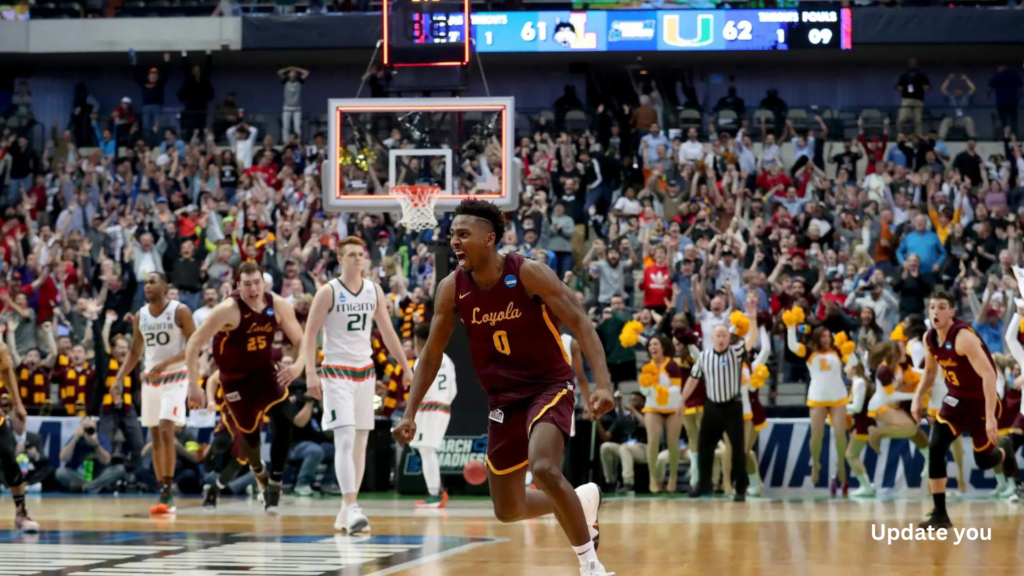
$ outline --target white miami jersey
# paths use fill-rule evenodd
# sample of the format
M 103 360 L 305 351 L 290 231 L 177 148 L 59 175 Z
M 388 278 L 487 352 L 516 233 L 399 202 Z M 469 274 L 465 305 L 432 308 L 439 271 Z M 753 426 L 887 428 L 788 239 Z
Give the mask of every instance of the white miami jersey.
M 443 354 L 441 363 L 435 379 L 422 400 L 421 407 L 426 408 L 428 404 L 440 404 L 448 406 L 452 403 L 457 393 L 456 376 L 453 362 L 447 354 Z M 414 361 L 413 366 L 414 371 L 418 361 Z
M 371 335 L 374 315 L 378 305 L 376 285 L 368 279 L 362 279 L 361 289 L 354 293 L 347 289 L 338 277 L 327 283 L 331 288 L 333 296 L 332 303 L 324 323 L 324 335 L 323 342 L 324 364 L 361 367 L 372 363 Z
M 159 363 L 177 354 L 184 349 L 186 342 L 181 328 L 176 321 L 176 312 L 181 303 L 172 299 L 160 314 L 155 315 L 151 312 L 149 304 L 144 305 L 139 311 L 139 329 L 142 335 L 145 347 L 144 366 L 147 371 Z M 169 367 L 164 371 L 166 373 L 183 368 L 185 364 L 184 360 Z

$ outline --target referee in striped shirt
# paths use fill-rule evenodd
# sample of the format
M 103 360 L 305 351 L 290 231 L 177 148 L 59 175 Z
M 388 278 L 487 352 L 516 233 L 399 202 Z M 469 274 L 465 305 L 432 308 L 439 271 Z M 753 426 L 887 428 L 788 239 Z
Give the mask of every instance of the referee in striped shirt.
M 744 450 L 743 408 L 741 400 L 742 366 L 745 355 L 757 345 L 758 339 L 756 308 L 752 308 L 746 313 L 752 328 L 747 331 L 745 341 L 730 345 L 731 334 L 728 326 L 724 324 L 714 326 L 712 336 L 713 349 L 702 351 L 694 364 L 684 389 L 678 413 L 682 415 L 687 400 L 694 391 L 700 379 L 704 378 L 707 395 L 699 436 L 697 440 L 699 481 L 697 489 L 691 493 L 692 498 L 712 493 L 712 474 L 715 449 L 724 432 L 728 436 L 732 446 L 732 464 L 734 500 L 740 502 L 744 501 L 748 482 Z

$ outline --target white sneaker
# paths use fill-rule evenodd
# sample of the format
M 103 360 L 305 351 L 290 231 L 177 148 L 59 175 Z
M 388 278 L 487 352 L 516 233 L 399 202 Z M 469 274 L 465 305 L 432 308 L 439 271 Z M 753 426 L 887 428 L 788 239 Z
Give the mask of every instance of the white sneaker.
M 347 532 L 351 535 L 369 529 L 369 523 L 367 517 L 363 514 L 361 509 L 358 504 L 354 504 L 348 507 L 347 512 L 346 526 Z
M 751 484 L 747 490 L 747 495 L 753 497 L 761 497 L 761 488 L 759 484 Z
M 303 485 L 299 486 L 296 486 L 294 490 L 294 495 L 305 497 L 311 496 L 315 493 L 309 485 Z
M 1017 488 L 1015 483 L 1007 482 L 1006 486 L 999 495 L 998 494 L 999 499 L 1007 499 L 1012 497 L 1016 495 L 1016 490 Z
M 343 504 L 336 517 L 334 525 L 334 530 L 339 532 L 344 531 L 347 527 L 347 507 Z
M 867 485 L 863 485 L 853 491 L 850 495 L 856 498 L 860 498 L 875 497 L 875 490 L 873 486 L 869 484 Z
M 581 566 L 580 570 L 581 576 L 614 576 L 615 572 L 607 572 L 601 563 L 597 561 L 590 561 L 587 567 Z
M 600 489 L 596 483 L 589 483 L 574 489 L 582 505 L 591 538 L 597 550 L 599 535 L 598 514 L 601 503 L 601 493 Z

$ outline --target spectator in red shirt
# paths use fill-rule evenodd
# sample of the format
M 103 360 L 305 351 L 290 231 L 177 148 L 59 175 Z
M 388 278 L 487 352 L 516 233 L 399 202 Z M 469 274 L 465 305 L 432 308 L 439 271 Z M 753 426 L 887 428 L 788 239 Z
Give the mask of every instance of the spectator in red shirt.
M 643 291 L 644 307 L 663 315 L 667 308 L 672 295 L 672 289 L 670 280 L 671 276 L 668 266 L 667 250 L 664 246 L 660 245 L 654 248 L 653 252 L 654 262 L 644 268 L 643 277 L 638 287 Z
M 869 140 L 865 137 L 863 126 L 863 120 L 858 117 L 858 138 L 868 160 L 865 175 L 869 175 L 876 172 L 876 162 L 883 161 L 887 146 L 888 138 L 889 118 L 885 117 L 883 121 L 883 133 L 881 138 L 873 138 Z
M 844 277 L 838 272 L 829 272 L 815 288 L 815 292 L 819 294 L 822 290 L 826 290 L 820 297 L 817 308 L 817 315 L 820 320 L 824 321 L 826 318 L 826 301 L 831 301 L 841 308 L 845 305 L 846 297 L 843 291 Z
M 766 196 L 774 194 L 781 197 L 785 197 L 787 188 L 792 184 L 792 180 L 785 173 L 781 165 L 775 164 L 771 169 L 762 173 L 757 179 L 756 186 L 761 189 Z

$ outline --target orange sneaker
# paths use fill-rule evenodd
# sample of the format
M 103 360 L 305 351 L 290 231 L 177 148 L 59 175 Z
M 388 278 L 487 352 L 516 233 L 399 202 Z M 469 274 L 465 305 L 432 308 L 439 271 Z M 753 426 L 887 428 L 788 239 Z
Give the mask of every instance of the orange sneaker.
M 150 508 L 149 513 L 151 515 L 167 515 L 176 513 L 176 508 L 173 504 L 173 502 L 169 504 L 168 503 L 160 502 Z
M 434 497 L 428 496 L 428 498 L 424 500 L 415 501 L 415 508 L 434 509 L 439 509 L 444 508 L 450 497 L 446 491 L 442 491 L 440 497 Z

